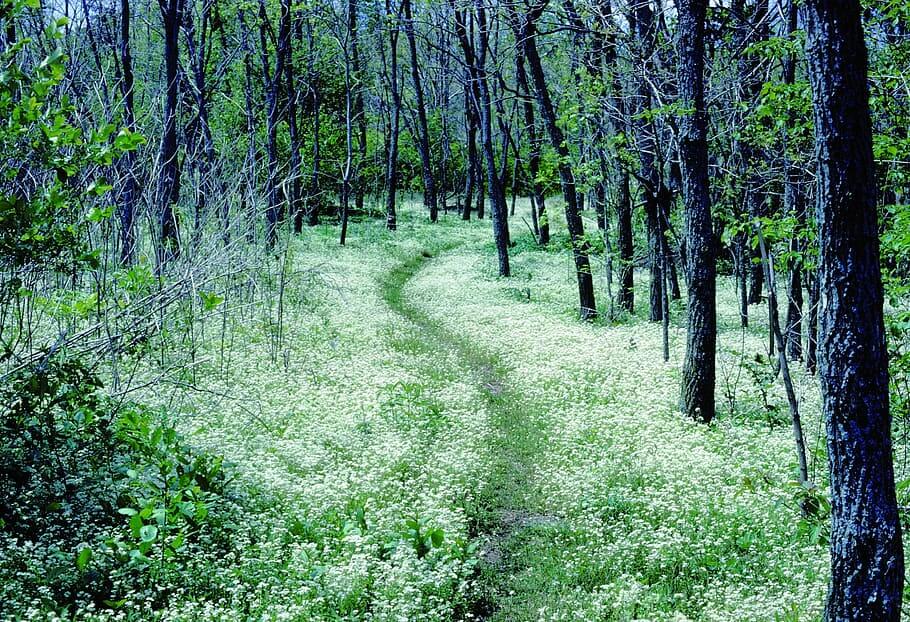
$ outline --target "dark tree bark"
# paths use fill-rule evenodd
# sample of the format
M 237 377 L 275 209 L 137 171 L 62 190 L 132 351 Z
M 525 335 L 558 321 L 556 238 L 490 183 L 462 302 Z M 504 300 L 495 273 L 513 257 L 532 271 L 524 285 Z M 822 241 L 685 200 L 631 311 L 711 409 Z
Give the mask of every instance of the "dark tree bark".
M 478 26 L 478 44 L 476 52 L 466 37 L 465 28 L 456 26 L 456 33 L 461 43 L 467 65 L 473 68 L 474 79 L 472 88 L 480 118 L 481 145 L 487 172 L 487 182 L 492 205 L 492 224 L 498 259 L 499 275 L 505 277 L 510 276 L 510 268 L 508 251 L 509 243 L 508 220 L 505 192 L 502 177 L 497 170 L 493 141 L 491 99 L 486 63 L 489 41 L 489 27 L 483 0 L 476 0 L 474 5 L 475 15 Z M 456 18 L 456 24 L 465 22 Z
M 321 115 L 322 93 L 319 76 L 315 66 L 316 45 L 314 36 L 312 23 L 307 21 L 306 28 L 308 47 L 308 70 L 307 81 L 312 101 L 313 127 L 313 142 L 312 165 L 306 201 L 307 205 L 307 211 L 306 218 L 308 226 L 317 226 L 319 219 L 320 205 L 322 201 L 320 187 L 321 163 Z
M 681 165 L 684 207 L 684 229 L 688 294 L 687 343 L 682 382 L 682 410 L 689 416 L 708 423 L 714 418 L 716 314 L 716 248 L 711 217 L 708 177 L 707 119 L 705 107 L 704 86 L 705 51 L 704 43 L 707 0 L 679 0 L 678 80 L 680 91 L 680 101 L 684 109 L 693 111 L 682 115 L 679 124 L 679 149 Z
M 398 161 L 400 126 L 400 120 L 402 101 L 398 73 L 398 53 L 399 21 L 397 15 L 393 20 L 390 0 L 386 0 L 385 5 L 386 14 L 393 22 L 389 29 L 389 61 L 388 78 L 392 108 L 390 112 L 390 121 L 386 167 L 386 226 L 388 230 L 393 231 L 397 229 L 397 213 L 396 204 L 398 180 Z
M 558 169 L 565 203 L 565 215 L 570 238 L 572 242 L 578 287 L 580 307 L 580 317 L 584 320 L 594 319 L 597 314 L 589 255 L 590 246 L 585 237 L 583 223 L 578 205 L 575 178 L 569 162 L 569 153 L 564 133 L 557 123 L 556 109 L 550 97 L 549 90 L 536 43 L 537 32 L 535 23 L 546 7 L 546 2 L 538 3 L 522 17 L 513 15 L 512 20 L 516 35 L 522 46 L 535 90 L 539 109 L 552 146 L 559 157 Z
M 267 13 L 265 1 L 260 0 L 259 8 L 260 16 L 260 43 L 267 113 L 266 123 L 267 127 L 267 143 L 268 171 L 267 186 L 266 237 L 267 245 L 271 247 L 277 239 L 282 199 L 279 192 L 278 175 L 279 162 L 278 157 L 278 126 L 282 114 L 280 98 L 280 90 L 291 43 L 291 13 L 290 0 L 281 0 L 279 22 L 277 37 L 273 29 Z M 271 39 L 275 46 L 275 61 L 274 72 L 271 68 L 268 43 Z
M 662 255 L 665 245 L 661 209 L 658 196 L 662 183 L 657 160 L 657 135 L 653 122 L 646 119 L 644 113 L 652 107 L 652 88 L 647 79 L 650 69 L 654 43 L 654 16 L 649 2 L 641 2 L 634 6 L 629 18 L 638 48 L 641 75 L 638 79 L 638 90 L 633 107 L 636 144 L 639 155 L 639 171 L 637 175 L 642 191 L 649 248 L 650 285 L 649 308 L 649 320 L 655 322 L 662 320 L 664 277 Z
M 516 47 L 516 74 L 519 91 L 523 99 L 522 106 L 525 128 L 528 133 L 529 147 L 528 165 L 532 195 L 532 213 L 535 223 L 538 243 L 542 246 L 547 245 L 550 240 L 550 232 L 543 189 L 542 185 L 539 180 L 541 145 L 541 139 L 537 131 L 533 103 L 522 51 L 520 46 Z
M 178 159 L 177 114 L 178 99 L 179 39 L 179 31 L 181 22 L 182 0 L 158 0 L 164 28 L 164 44 L 166 92 L 163 125 L 163 135 L 160 151 L 157 195 L 159 232 L 158 261 L 159 268 L 179 254 L 179 238 L 176 206 L 179 198 L 180 166 Z
M 365 188 L 362 176 L 362 168 L 366 160 L 367 152 L 367 127 L 363 93 L 364 83 L 360 57 L 357 19 L 358 5 L 357 0 L 348 0 L 348 33 L 351 43 L 351 58 L 354 84 L 353 115 L 356 123 L 357 153 L 357 159 L 354 170 L 353 181 L 355 200 L 355 208 L 362 213 L 364 207 Z
M 402 0 L 402 9 L 404 17 L 404 28 L 410 55 L 411 78 L 415 92 L 415 104 L 417 116 L 417 137 L 418 149 L 421 160 L 422 175 L 424 184 L 424 204 L 428 209 L 431 222 L 436 222 L 438 217 L 438 208 L 436 192 L 436 186 L 432 164 L 427 116 L 416 42 L 415 28 L 411 4 L 411 0 Z
M 462 209 L 462 219 L 469 222 L 473 203 L 475 188 L 477 183 L 476 176 L 478 155 L 476 143 L 478 121 L 471 86 L 472 82 L 471 71 L 467 69 L 466 73 L 465 100 L 465 111 L 467 159 L 465 166 L 465 174 L 466 178 L 463 204 Z
M 135 170 L 136 162 L 134 151 L 130 151 L 122 156 L 121 163 L 124 179 L 118 212 L 121 238 L 121 264 L 128 265 L 134 261 L 136 240 L 135 227 L 136 205 L 138 197 L 138 187 Z M 134 100 L 134 76 L 130 40 L 130 25 L 131 19 L 130 0 L 121 0 L 120 33 L 120 59 L 122 76 L 120 88 L 123 99 L 123 115 L 125 127 L 132 132 L 136 132 L 136 124 Z
M 802 339 L 803 300 L 802 262 L 798 259 L 792 258 L 788 260 L 786 334 L 786 352 L 791 360 L 801 360 L 803 355 Z M 789 138 L 785 130 L 784 137 L 784 209 L 787 214 L 796 217 L 799 230 L 790 243 L 791 254 L 796 255 L 804 251 L 804 246 L 801 242 L 799 236 L 806 223 L 805 203 L 800 170 L 789 155 Z M 796 0 L 787 0 L 785 7 L 785 33 L 789 38 L 798 29 Z M 789 85 L 795 84 L 795 76 L 796 54 L 788 54 L 783 60 L 783 83 Z
M 632 223 L 632 206 L 629 185 L 629 177 L 627 173 L 620 174 L 616 209 L 617 213 L 617 233 L 620 261 L 619 288 L 617 302 L 620 308 L 629 313 L 634 313 L 634 239 Z
M 485 209 L 487 189 L 483 179 L 483 166 L 481 163 L 481 158 L 478 156 L 475 162 L 475 171 L 474 175 L 475 181 L 475 211 L 477 218 L 481 220 L 485 218 Z
M 808 0 L 805 4 L 809 77 L 812 88 L 816 139 L 818 194 L 817 205 L 821 307 L 819 331 L 819 370 L 826 427 L 832 501 L 831 580 L 825 618 L 830 621 L 899 621 L 904 577 L 902 538 L 895 493 L 890 430 L 888 362 L 883 321 L 883 289 L 881 277 L 866 54 L 859 0 Z

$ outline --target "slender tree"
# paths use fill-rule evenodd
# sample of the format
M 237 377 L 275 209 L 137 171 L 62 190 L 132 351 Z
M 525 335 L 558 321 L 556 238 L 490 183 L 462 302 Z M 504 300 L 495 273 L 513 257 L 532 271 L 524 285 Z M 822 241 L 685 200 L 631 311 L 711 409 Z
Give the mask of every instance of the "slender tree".
M 660 191 L 662 187 L 662 175 L 657 157 L 658 147 L 657 129 L 646 113 L 652 108 L 652 88 L 650 76 L 654 53 L 654 14 L 650 2 L 640 2 L 633 6 L 629 16 L 636 43 L 639 65 L 636 71 L 637 91 L 633 107 L 633 127 L 635 132 L 639 163 L 638 178 L 644 204 L 649 250 L 650 284 L 649 309 L 649 320 L 655 322 L 663 320 L 663 287 L 665 282 L 662 257 L 665 247 Z
M 538 35 L 536 23 L 547 6 L 547 0 L 528 6 L 522 17 L 512 13 L 511 20 L 515 35 L 523 49 L 541 115 L 551 144 L 559 159 L 558 168 L 565 204 L 565 216 L 573 250 L 580 305 L 580 317 L 585 320 L 594 319 L 597 314 L 589 255 L 590 245 L 585 237 L 574 173 L 569 161 L 569 153 L 565 135 L 557 121 L 557 112 L 551 97 L 536 41 Z
M 136 236 L 135 227 L 136 208 L 139 190 L 136 175 L 136 159 L 134 151 L 129 151 L 121 157 L 123 183 L 118 210 L 121 240 L 121 263 L 128 264 L 133 262 L 135 255 Z M 130 38 L 131 15 L 130 0 L 121 0 L 119 51 L 122 77 L 120 83 L 120 88 L 123 99 L 123 118 L 125 127 L 132 132 L 136 132 L 135 97 L 135 83 Z
M 420 62 L 417 49 L 415 27 L 411 0 L 402 0 L 403 22 L 410 58 L 410 64 L 412 83 L 415 93 L 415 103 L 417 118 L 417 145 L 421 161 L 421 169 L 424 187 L 424 204 L 429 211 L 430 222 L 436 222 L 438 217 L 438 207 L 436 189 L 436 183 L 432 163 L 426 105 L 421 75 Z
M 290 0 L 281 1 L 277 34 L 268 15 L 265 0 L 260 0 L 259 6 L 260 24 L 260 50 L 267 112 L 266 116 L 268 171 L 266 190 L 267 196 L 266 225 L 266 243 L 270 246 L 276 242 L 282 202 L 279 184 L 278 126 L 282 117 L 281 98 L 281 87 L 290 48 L 291 36 L 290 21 L 291 17 Z M 270 43 L 274 48 L 274 68 L 271 62 Z
M 387 142 L 385 179 L 386 191 L 386 227 L 390 230 L 397 230 L 397 212 L 396 208 L 397 188 L 399 182 L 398 169 L 398 161 L 401 111 L 402 106 L 401 89 L 399 84 L 398 41 L 400 30 L 400 16 L 392 10 L 391 0 L 385 0 L 384 10 L 387 24 L 389 47 L 388 67 L 386 69 L 385 45 L 381 45 L 382 64 L 387 76 L 391 108 L 389 114 L 389 126 Z
M 523 116 L 529 140 L 528 166 L 532 193 L 532 216 L 539 245 L 544 246 L 550 242 L 550 230 L 546 208 L 543 185 L 539 178 L 542 141 L 536 126 L 533 102 L 521 46 L 517 46 L 516 53 L 516 72 L 517 82 L 522 99 Z
M 183 4 L 182 0 L 159 0 L 159 4 L 164 30 L 165 84 L 166 89 L 162 138 L 159 156 L 159 170 L 157 194 L 159 242 L 158 249 L 158 261 L 159 269 L 169 260 L 177 256 L 180 250 L 176 207 L 180 192 L 180 164 L 178 158 L 177 108 L 178 104 L 179 34 Z

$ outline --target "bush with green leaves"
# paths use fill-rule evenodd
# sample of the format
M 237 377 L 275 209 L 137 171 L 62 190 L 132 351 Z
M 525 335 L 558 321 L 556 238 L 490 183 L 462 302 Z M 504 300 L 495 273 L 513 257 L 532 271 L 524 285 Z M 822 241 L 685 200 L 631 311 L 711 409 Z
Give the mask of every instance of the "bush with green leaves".
M 202 545 L 224 551 L 230 548 L 231 531 L 216 508 L 234 503 L 228 494 L 230 481 L 220 457 L 191 449 L 164 413 L 108 398 L 98 377 L 77 360 L 49 360 L 14 375 L 0 391 L 0 497 L 6 501 L 0 506 L 0 581 L 19 590 L 30 590 L 52 610 L 91 601 L 106 606 L 121 605 L 127 595 L 150 585 L 182 583 L 182 557 Z

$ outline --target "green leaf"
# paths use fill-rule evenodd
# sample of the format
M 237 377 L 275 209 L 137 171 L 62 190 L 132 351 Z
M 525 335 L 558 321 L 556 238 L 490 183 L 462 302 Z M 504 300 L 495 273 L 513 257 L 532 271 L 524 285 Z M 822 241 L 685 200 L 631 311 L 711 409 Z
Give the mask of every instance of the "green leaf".
M 142 518 L 137 514 L 132 516 L 129 523 L 130 527 L 132 533 L 135 538 L 140 538 L 140 535 L 143 524 Z
M 80 572 L 84 571 L 87 566 L 92 558 L 92 549 L 88 547 L 83 547 L 85 548 L 80 549 L 76 557 L 76 567 Z
M 140 528 L 139 536 L 142 542 L 154 542 L 158 534 L 158 530 L 157 526 L 153 525 L 146 525 Z
M 216 293 L 199 292 L 199 295 L 202 301 L 204 311 L 210 311 L 216 308 L 224 302 L 224 298 Z

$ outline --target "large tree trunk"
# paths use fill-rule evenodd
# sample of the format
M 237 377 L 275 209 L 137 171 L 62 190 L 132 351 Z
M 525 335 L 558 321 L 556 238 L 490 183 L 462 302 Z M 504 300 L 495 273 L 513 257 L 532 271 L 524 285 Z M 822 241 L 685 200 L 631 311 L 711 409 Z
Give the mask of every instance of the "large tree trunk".
M 584 227 L 580 212 L 574 175 L 569 162 L 569 153 L 564 133 L 557 123 L 556 109 L 550 97 L 548 86 L 536 44 L 537 31 L 535 23 L 546 4 L 538 6 L 521 19 L 521 25 L 516 35 L 523 44 L 524 53 L 535 89 L 538 103 L 551 144 L 559 158 L 558 169 L 565 202 L 565 215 L 570 238 L 572 242 L 578 287 L 581 319 L 588 320 L 595 318 L 597 314 L 589 256 L 590 248 L 584 234 Z
M 677 3 L 679 14 L 679 38 L 678 45 L 680 102 L 684 108 L 694 112 L 685 114 L 680 118 L 679 149 L 682 173 L 684 208 L 684 228 L 688 293 L 687 342 L 682 384 L 682 410 L 691 417 L 710 423 L 714 416 L 716 315 L 716 248 L 711 217 L 708 177 L 707 119 L 704 94 L 704 41 L 707 0 L 681 0 Z
M 806 0 L 807 55 L 813 99 L 817 154 L 819 274 L 822 305 L 819 330 L 819 371 L 826 428 L 832 501 L 831 580 L 825 618 L 831 621 L 899 621 L 901 610 L 904 570 L 901 528 L 896 504 L 890 431 L 888 364 L 883 317 L 883 288 L 881 278 L 867 72 L 867 60 L 859 0 Z
M 412 13 L 411 0 L 402 0 L 402 8 L 404 16 L 404 27 L 410 54 L 410 64 L 412 81 L 415 92 L 415 100 L 417 116 L 417 137 L 418 149 L 421 160 L 422 175 L 424 184 L 424 204 L 428 209 L 431 222 L 436 222 L 438 217 L 438 208 L 435 183 L 430 146 L 429 133 L 425 101 L 420 72 L 419 60 L 416 43 L 415 27 Z

